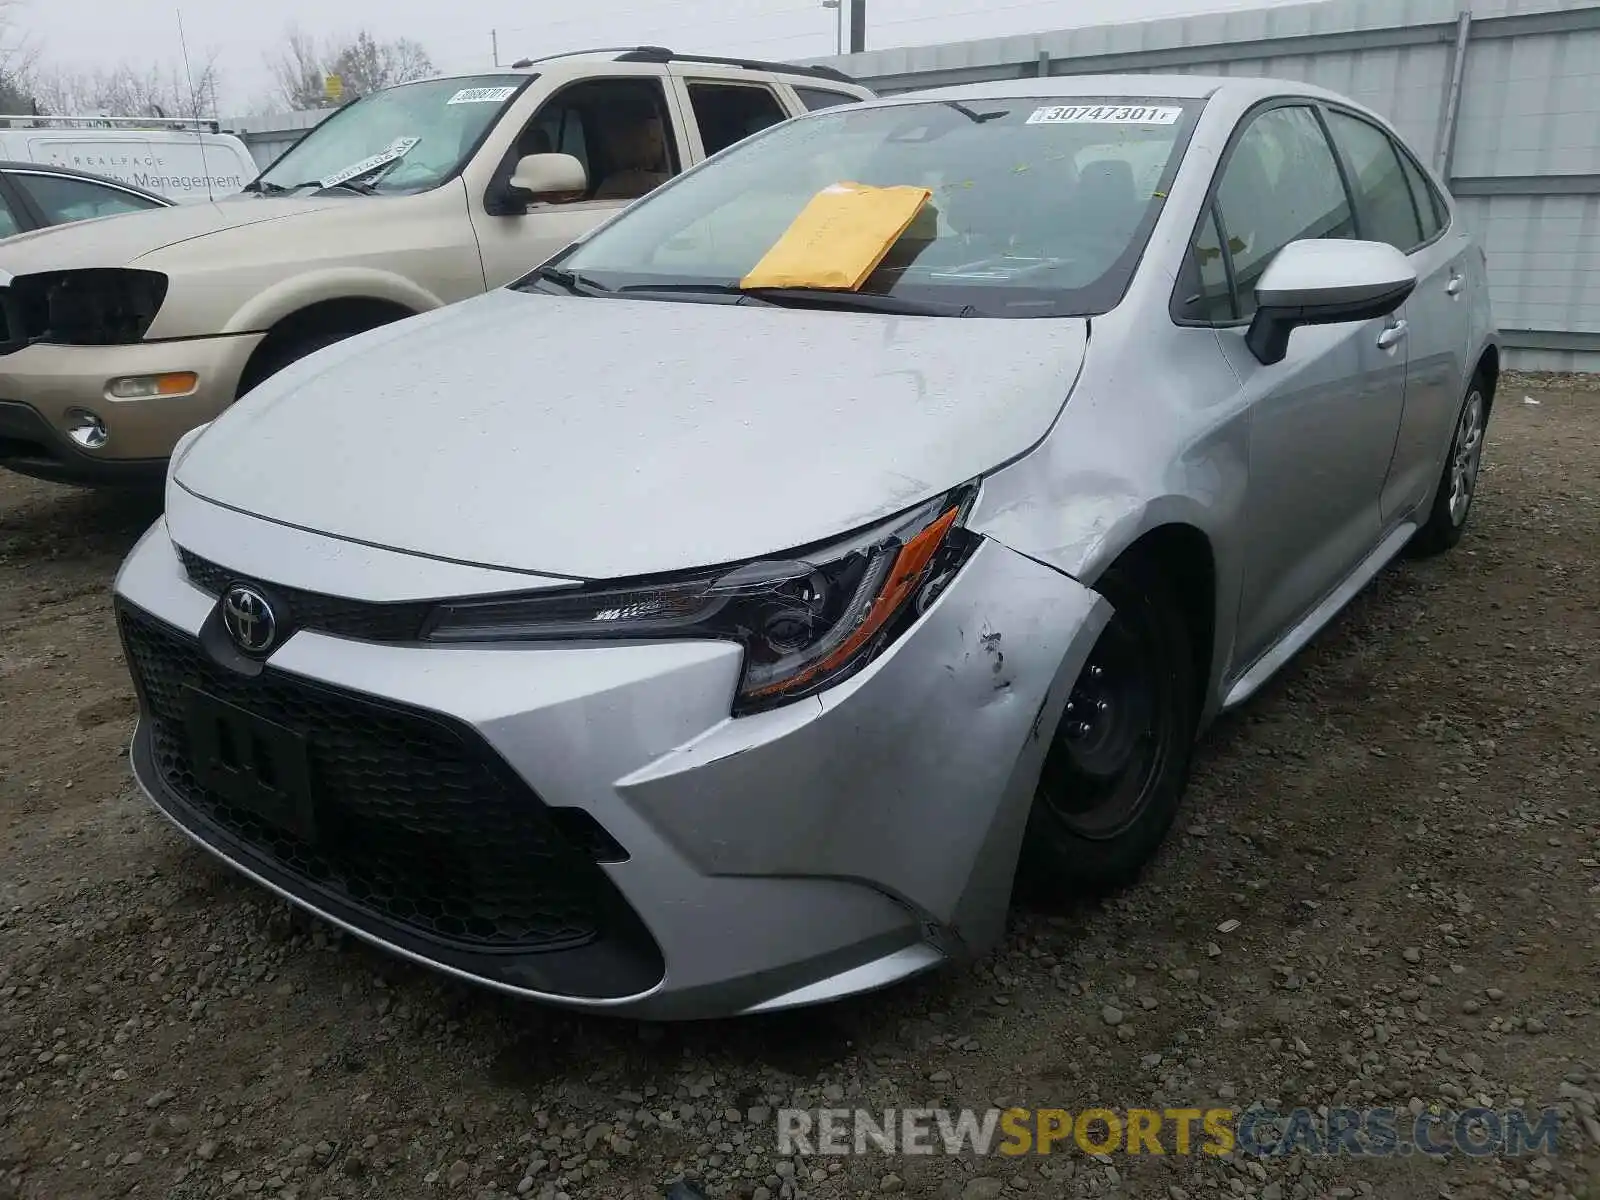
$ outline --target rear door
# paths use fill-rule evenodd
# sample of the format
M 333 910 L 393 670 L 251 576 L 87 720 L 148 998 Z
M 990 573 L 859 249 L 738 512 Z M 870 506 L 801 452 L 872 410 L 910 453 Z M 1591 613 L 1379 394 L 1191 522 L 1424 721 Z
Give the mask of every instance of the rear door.
M 1359 114 L 1329 107 L 1325 114 L 1356 200 L 1357 226 L 1363 238 L 1389 243 L 1406 254 L 1418 276 L 1418 286 L 1404 307 L 1408 353 L 1404 411 L 1382 497 L 1383 521 L 1391 525 L 1422 504 L 1439 475 L 1463 392 L 1469 350 L 1467 334 L 1466 257 L 1472 243 L 1463 227 L 1448 222 L 1449 211 L 1409 152 L 1385 130 Z
M 690 64 L 674 64 L 670 71 L 680 106 L 691 126 L 689 134 L 694 160 L 699 161 L 796 114 L 791 108 L 796 102 L 780 94 L 779 88 L 769 81 L 742 70 L 722 70 Z

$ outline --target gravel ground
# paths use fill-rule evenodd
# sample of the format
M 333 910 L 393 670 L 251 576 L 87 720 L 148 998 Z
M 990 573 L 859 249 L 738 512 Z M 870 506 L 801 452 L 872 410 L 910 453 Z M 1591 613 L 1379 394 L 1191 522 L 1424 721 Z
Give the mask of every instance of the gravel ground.
M 149 504 L 0 477 L 0 1197 L 221 1196 L 652 1198 L 685 1174 L 714 1196 L 1139 1197 L 1600 1196 L 1600 788 L 1600 407 L 1585 380 L 1517 378 L 1502 387 L 1473 532 L 1445 559 L 1394 567 L 1261 697 L 1206 738 L 1180 827 L 1142 885 L 1104 905 L 1017 916 L 1006 946 L 988 961 L 870 998 L 771 1019 L 664 1027 L 577 1017 L 507 1001 L 398 963 L 302 918 L 192 850 L 134 795 L 124 754 L 135 708 L 106 607 L 114 567 L 155 511 Z M 1559 1152 L 1514 1158 L 1266 1159 L 1137 1156 L 780 1158 L 771 1110 L 783 1106 L 1091 1106 L 1560 1105 Z

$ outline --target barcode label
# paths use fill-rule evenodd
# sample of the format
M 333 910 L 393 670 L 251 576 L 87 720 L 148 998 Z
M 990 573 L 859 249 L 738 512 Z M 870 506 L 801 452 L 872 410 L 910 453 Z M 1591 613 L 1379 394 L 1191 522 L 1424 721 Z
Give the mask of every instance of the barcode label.
M 451 96 L 447 102 L 448 105 L 471 103 L 494 103 L 503 102 L 515 93 L 516 87 L 488 87 L 484 88 L 462 89 Z
M 1175 124 L 1183 114 L 1182 107 L 1158 106 L 1063 105 L 1036 109 L 1026 120 L 1026 124 L 1048 124 L 1052 123 L 1168 125 Z

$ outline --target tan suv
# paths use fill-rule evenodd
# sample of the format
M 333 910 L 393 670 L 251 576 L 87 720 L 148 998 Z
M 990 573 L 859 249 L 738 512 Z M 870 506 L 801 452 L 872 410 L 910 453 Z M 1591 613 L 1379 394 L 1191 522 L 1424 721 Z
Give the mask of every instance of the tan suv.
M 681 55 L 654 46 L 526 59 L 510 69 L 401 85 L 366 97 L 330 115 L 235 198 L 94 221 L 0 240 L 0 466 L 45 479 L 82 483 L 157 481 L 177 439 L 287 364 L 353 334 L 499 287 L 520 277 L 635 198 L 717 151 L 767 126 L 811 109 L 871 98 L 872 92 L 827 69 Z

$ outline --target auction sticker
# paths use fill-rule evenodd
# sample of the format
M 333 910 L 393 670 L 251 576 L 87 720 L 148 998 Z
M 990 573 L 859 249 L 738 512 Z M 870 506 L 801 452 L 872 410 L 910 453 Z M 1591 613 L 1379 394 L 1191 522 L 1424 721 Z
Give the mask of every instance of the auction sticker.
M 472 88 L 459 90 L 446 101 L 448 105 L 472 103 L 500 103 L 511 97 L 517 90 L 515 86 Z
M 1166 106 L 1106 105 L 1064 105 L 1038 108 L 1026 120 L 1026 124 L 1108 124 L 1171 125 L 1178 121 L 1184 110 L 1180 107 Z

